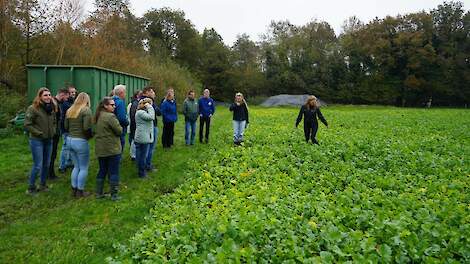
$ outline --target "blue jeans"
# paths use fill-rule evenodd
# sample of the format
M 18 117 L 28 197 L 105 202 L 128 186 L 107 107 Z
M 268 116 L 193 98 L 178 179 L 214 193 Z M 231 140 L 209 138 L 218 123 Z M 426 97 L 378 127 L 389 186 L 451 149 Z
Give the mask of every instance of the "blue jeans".
M 105 179 L 107 174 L 109 177 L 109 182 L 112 183 L 118 183 L 119 181 L 119 168 L 121 156 L 119 153 L 118 155 L 116 155 L 105 157 L 100 157 L 98 158 L 99 164 L 99 170 L 97 175 L 97 179 Z
M 49 172 L 49 167 L 52 149 L 52 139 L 38 140 L 40 139 L 32 139 L 32 137 L 29 141 L 33 160 L 33 164 L 32 169 L 30 174 L 29 185 L 31 186 L 35 186 L 36 178 L 37 174 L 40 173 L 40 184 L 45 186 L 48 172 Z
M 59 165 L 59 169 L 65 169 L 70 165 L 72 165 L 72 163 L 70 155 L 70 149 L 68 145 L 67 146 L 67 141 L 68 133 L 63 133 L 62 137 L 63 139 L 63 143 L 61 151 Z
M 237 143 L 242 142 L 243 140 L 243 134 L 245 129 L 246 123 L 246 121 L 237 121 L 233 120 L 234 139 L 234 142 Z
M 151 143 L 144 144 L 136 143 L 135 142 L 136 148 L 136 160 L 138 171 L 138 176 L 141 177 L 145 177 L 146 175 L 146 170 L 145 172 L 147 162 L 147 158 L 149 150 Z
M 194 145 L 196 130 L 196 121 L 185 121 L 185 139 L 186 145 Z
M 67 143 L 70 147 L 70 151 L 74 165 L 74 169 L 72 170 L 71 179 L 71 183 L 72 187 L 77 188 L 80 190 L 84 190 L 86 179 L 88 174 L 89 160 L 90 154 L 88 142 L 86 139 L 78 138 L 74 138 L 69 136 L 67 139 Z
M 150 143 L 148 152 L 146 160 L 146 169 L 152 169 L 152 162 L 153 154 L 155 150 L 155 147 L 157 143 L 158 133 L 158 127 L 154 126 L 154 141 L 151 143 Z

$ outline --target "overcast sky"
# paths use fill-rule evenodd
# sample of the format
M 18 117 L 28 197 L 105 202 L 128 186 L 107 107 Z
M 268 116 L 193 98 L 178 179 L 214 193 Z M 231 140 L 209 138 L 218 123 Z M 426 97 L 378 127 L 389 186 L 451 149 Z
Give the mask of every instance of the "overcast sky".
M 445 1 L 431 0 L 313 0 L 192 0 L 130 0 L 133 13 L 140 17 L 149 9 L 167 7 L 174 9 L 181 9 L 196 27 L 199 32 L 212 27 L 222 36 L 226 44 L 232 45 L 236 38 L 237 34 L 247 33 L 255 41 L 259 40 L 261 34 L 265 33 L 271 21 L 287 20 L 296 25 L 302 25 L 314 19 L 326 21 L 331 25 L 338 35 L 341 31 L 341 27 L 346 19 L 354 15 L 362 21 L 367 22 L 376 17 L 383 18 L 388 15 L 406 14 L 423 10 L 429 11 Z M 93 0 L 86 0 L 86 10 L 93 10 Z M 463 0 L 465 11 L 470 7 L 470 0 Z

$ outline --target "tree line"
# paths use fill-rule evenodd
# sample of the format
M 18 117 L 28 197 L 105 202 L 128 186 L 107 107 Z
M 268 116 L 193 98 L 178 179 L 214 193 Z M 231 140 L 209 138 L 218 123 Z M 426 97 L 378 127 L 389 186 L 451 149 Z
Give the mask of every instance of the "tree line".
M 212 97 L 221 101 L 232 100 L 235 92 L 243 92 L 247 99 L 284 93 L 293 94 L 313 94 L 327 102 L 351 104 L 380 104 L 404 106 L 419 106 L 431 99 L 434 105 L 464 106 L 470 102 L 470 12 L 465 10 L 462 2 L 446 2 L 429 11 L 380 18 L 364 23 L 355 17 L 347 18 L 339 35 L 335 34 L 333 28 L 325 21 L 313 20 L 303 25 L 294 25 L 288 21 L 272 21 L 261 40 L 256 42 L 245 34 L 241 34 L 231 46 L 227 45 L 214 28 L 206 28 L 200 33 L 182 11 L 165 8 L 151 9 L 140 18 L 131 13 L 129 0 L 95 0 L 95 9 L 87 15 L 83 15 L 83 3 L 79 0 L 46 1 L 42 0 L 0 0 L 1 5 L 0 62 L 0 81 L 3 91 L 18 91 L 23 94 L 26 89 L 25 64 L 85 64 L 105 67 L 150 77 L 153 85 L 160 91 L 171 85 L 177 88 L 177 99 L 183 99 L 187 89 L 210 88 Z

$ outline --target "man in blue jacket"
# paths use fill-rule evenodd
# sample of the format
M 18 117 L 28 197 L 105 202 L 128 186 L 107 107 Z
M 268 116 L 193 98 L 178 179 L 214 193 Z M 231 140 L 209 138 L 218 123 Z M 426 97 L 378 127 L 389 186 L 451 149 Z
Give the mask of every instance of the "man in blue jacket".
M 210 124 L 211 118 L 215 112 L 215 104 L 214 100 L 210 97 L 210 93 L 209 89 L 205 89 L 203 93 L 203 97 L 200 98 L 198 102 L 199 107 L 200 121 L 199 139 L 200 143 L 203 143 L 203 135 L 204 123 L 206 127 L 205 136 L 205 143 L 208 143 L 209 139 Z
M 125 101 L 126 93 L 126 86 L 121 84 L 115 86 L 113 90 L 113 95 L 114 93 L 113 99 L 115 102 L 115 108 L 114 113 L 116 116 L 120 124 L 123 129 L 122 131 L 123 131 L 120 137 L 121 145 L 121 152 L 123 151 L 125 143 L 125 138 L 127 130 L 127 126 L 129 125 L 129 121 L 128 121 Z

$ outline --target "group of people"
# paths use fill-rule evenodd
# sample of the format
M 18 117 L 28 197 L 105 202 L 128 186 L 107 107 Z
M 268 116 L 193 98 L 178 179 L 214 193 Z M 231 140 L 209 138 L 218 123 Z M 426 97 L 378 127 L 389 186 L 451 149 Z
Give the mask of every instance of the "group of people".
M 29 179 L 28 195 L 48 190 L 46 181 L 57 177 L 54 171 L 54 162 L 56 158 L 58 145 L 62 136 L 63 140 L 59 171 L 65 172 L 67 168 L 73 167 L 71 174 L 71 188 L 73 197 L 85 197 L 90 195 L 85 189 L 90 159 L 89 139 L 95 137 L 95 152 L 99 165 L 99 169 L 96 179 L 96 198 L 103 198 L 106 176 L 109 181 L 111 200 L 118 200 L 119 169 L 127 133 L 129 138 L 131 159 L 135 160 L 137 165 L 137 173 L 140 178 L 146 178 L 149 171 L 153 171 L 152 159 L 158 135 L 157 116 L 162 116 L 163 123 L 162 142 L 163 148 L 170 148 L 174 143 L 174 126 L 178 118 L 174 89 L 169 89 L 159 105 L 156 101 L 155 90 L 150 86 L 133 94 L 132 101 L 125 107 L 126 87 L 123 85 L 116 85 L 110 97 L 104 97 L 99 103 L 94 115 L 90 107 L 90 96 L 84 92 L 78 93 L 74 87 L 59 89 L 56 96 L 53 96 L 48 88 L 40 88 L 31 106 L 27 108 L 24 126 L 29 135 L 29 141 L 33 159 L 33 165 Z M 215 102 L 210 96 L 210 91 L 205 89 L 202 97 L 196 100 L 194 90 L 189 91 L 183 105 L 183 113 L 185 120 L 185 142 L 187 146 L 195 145 L 196 123 L 199 117 L 199 143 L 208 143 L 211 119 L 215 112 Z M 233 113 L 234 145 L 240 145 L 243 141 L 243 133 L 249 122 L 247 104 L 241 93 L 236 93 L 234 102 L 229 108 Z M 36 178 L 40 174 L 40 186 L 36 187 Z

